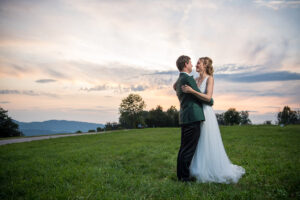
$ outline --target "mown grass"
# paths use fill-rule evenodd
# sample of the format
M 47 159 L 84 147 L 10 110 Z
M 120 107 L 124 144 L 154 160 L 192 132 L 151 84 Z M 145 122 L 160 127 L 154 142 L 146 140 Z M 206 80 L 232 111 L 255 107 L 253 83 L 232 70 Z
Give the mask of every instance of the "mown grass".
M 176 162 L 180 141 L 180 128 L 173 128 L 139 129 L 140 130 L 120 131 L 104 134 L 59 138 L 0 146 L 0 199 L 300 199 L 300 161 L 299 156 L 300 126 L 288 126 L 283 128 L 275 126 L 234 126 L 232 127 L 221 127 L 223 142 L 228 155 L 232 162 L 245 168 L 246 173 L 237 184 L 197 183 L 182 183 L 177 181 L 176 174 Z

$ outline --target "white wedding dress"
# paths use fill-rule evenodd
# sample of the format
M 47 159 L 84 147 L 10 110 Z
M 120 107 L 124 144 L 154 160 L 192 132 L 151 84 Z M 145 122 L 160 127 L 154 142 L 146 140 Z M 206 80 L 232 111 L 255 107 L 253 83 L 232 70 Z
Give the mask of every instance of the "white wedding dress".
M 243 167 L 232 164 L 228 157 L 224 148 L 218 124 L 216 116 L 211 106 L 203 104 L 203 108 L 205 119 L 205 121 L 201 123 L 201 133 L 196 150 L 191 163 L 190 168 L 190 175 L 196 177 L 198 182 L 208 182 L 227 183 L 225 184 L 233 183 L 237 183 L 242 176 L 245 172 L 245 170 Z M 199 89 L 202 93 L 206 93 L 206 84 L 208 77 L 208 75 L 200 85 Z

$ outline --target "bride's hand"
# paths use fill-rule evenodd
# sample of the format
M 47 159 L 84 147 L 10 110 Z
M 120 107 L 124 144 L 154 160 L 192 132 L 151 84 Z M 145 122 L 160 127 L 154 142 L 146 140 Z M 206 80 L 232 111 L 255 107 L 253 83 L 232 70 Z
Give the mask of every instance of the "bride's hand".
M 186 85 L 183 85 L 181 88 L 184 93 L 191 93 L 193 90 L 190 86 Z

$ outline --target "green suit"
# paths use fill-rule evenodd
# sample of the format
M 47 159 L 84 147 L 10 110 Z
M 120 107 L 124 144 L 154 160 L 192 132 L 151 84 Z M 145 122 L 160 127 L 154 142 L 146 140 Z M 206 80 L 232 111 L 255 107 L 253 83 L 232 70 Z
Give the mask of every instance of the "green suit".
M 189 85 L 190 87 L 198 92 L 200 92 L 196 83 L 193 77 L 185 73 L 180 73 L 178 80 L 176 82 L 176 91 L 180 104 L 179 124 L 182 125 L 188 124 L 199 121 L 204 121 L 205 117 L 203 112 L 202 103 L 207 103 L 205 104 L 213 105 L 213 100 L 212 98 L 210 102 L 206 102 L 197 98 L 197 97 L 192 94 L 182 92 L 181 86 L 184 85 Z

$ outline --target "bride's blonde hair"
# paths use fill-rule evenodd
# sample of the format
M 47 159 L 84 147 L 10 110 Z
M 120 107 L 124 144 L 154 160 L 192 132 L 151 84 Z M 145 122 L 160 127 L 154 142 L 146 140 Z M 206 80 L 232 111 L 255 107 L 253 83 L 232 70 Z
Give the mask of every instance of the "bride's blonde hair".
M 206 73 L 211 76 L 213 76 L 213 74 L 214 70 L 212 64 L 213 62 L 211 58 L 207 57 L 202 57 L 198 59 L 201 60 L 202 60 L 204 65 L 206 66 Z

